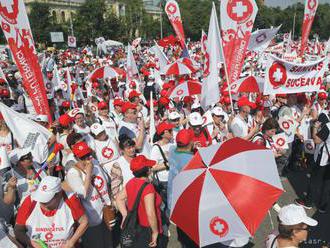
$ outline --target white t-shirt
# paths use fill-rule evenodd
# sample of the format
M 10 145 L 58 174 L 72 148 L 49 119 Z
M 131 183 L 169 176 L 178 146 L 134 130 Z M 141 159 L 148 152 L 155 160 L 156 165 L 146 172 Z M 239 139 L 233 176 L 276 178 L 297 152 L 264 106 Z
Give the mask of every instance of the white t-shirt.
M 164 159 L 162 155 L 158 146 L 156 145 L 154 145 L 151 150 L 150 159 L 153 160 L 157 161 L 158 164 L 160 164 L 164 163 Z M 167 170 L 164 170 L 157 172 L 158 177 L 161 182 L 167 182 L 168 180 L 169 171 Z M 161 146 L 162 149 L 166 158 L 168 158 L 170 148 L 174 145 L 172 143 L 168 143 L 168 144 Z
M 276 238 L 278 234 L 274 233 L 273 233 L 269 235 L 268 236 L 266 242 L 266 248 L 279 248 L 279 246 L 277 240 L 274 239 Z M 288 247 L 284 247 L 287 248 L 296 248 L 299 246 L 286 246 Z
M 3 146 L 5 147 L 7 152 L 9 152 L 13 149 L 12 144 L 13 140 L 12 142 L 12 135 L 10 131 L 6 136 L 2 137 L 4 136 L 0 136 L 0 147 L 4 147 Z
M 110 138 L 115 139 L 116 139 L 118 135 L 117 134 L 117 129 L 116 124 L 110 117 L 107 119 L 102 118 L 104 117 L 98 116 L 102 123 L 101 125 L 104 127 L 107 134 Z
M 82 128 L 75 124 L 73 125 L 73 129 L 74 129 L 76 133 L 78 133 L 82 135 L 86 143 L 90 146 L 93 142 L 94 139 L 93 138 L 90 134 L 90 127 L 86 125 L 85 128 Z
M 96 155 L 96 156 L 100 164 L 103 165 L 116 159 L 120 156 L 120 154 L 116 144 L 115 143 L 111 138 L 107 138 L 109 139 L 105 141 L 100 141 L 95 139 L 92 146 L 90 147 L 95 151 Z
M 248 135 L 248 125 L 246 121 L 242 119 L 243 118 L 239 115 L 235 116 L 232 122 L 230 127 L 232 132 L 233 133 L 235 137 L 240 137 L 240 138 L 244 137 Z
M 92 184 L 86 193 L 84 187 L 85 174 L 81 171 L 76 168 L 70 168 L 66 176 L 66 180 L 70 186 L 73 191 L 78 194 L 86 211 L 88 218 L 89 222 L 89 226 L 94 226 L 98 225 L 102 222 L 103 214 L 102 208 L 103 210 L 104 205 L 99 195 L 98 191 L 99 191 L 107 205 L 111 204 L 107 185 L 108 183 L 107 177 L 103 171 L 97 163 L 97 161 L 93 160 L 94 167 L 92 172 L 93 178 L 93 186 Z M 96 189 L 97 186 L 98 192 Z

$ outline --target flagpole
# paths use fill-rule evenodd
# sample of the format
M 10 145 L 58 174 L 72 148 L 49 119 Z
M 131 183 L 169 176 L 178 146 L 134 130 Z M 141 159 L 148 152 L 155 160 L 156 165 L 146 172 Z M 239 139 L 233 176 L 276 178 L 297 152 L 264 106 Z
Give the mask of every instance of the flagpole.
M 296 12 L 297 4 L 295 4 L 294 14 L 293 23 L 292 33 L 293 41 L 294 41 L 295 30 L 296 16 Z M 299 0 L 298 1 L 299 3 Z

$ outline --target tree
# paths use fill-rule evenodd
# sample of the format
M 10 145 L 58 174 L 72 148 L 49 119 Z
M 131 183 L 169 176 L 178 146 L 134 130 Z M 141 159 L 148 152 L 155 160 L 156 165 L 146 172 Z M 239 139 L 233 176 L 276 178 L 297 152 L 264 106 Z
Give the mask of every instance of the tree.
M 110 10 L 107 7 L 105 0 L 87 0 L 80 8 L 77 13 L 74 17 L 74 30 L 79 44 L 82 45 L 94 43 L 94 39 L 102 36 L 106 38 L 116 39 L 119 38 L 124 38 L 124 25 L 120 19 Z
M 32 2 L 30 6 L 30 10 L 29 18 L 31 29 L 33 34 L 34 40 L 37 43 L 45 43 L 46 45 L 51 42 L 50 41 L 50 32 L 53 31 L 61 31 L 63 30 L 61 26 L 54 23 L 52 18 L 51 18 L 49 5 L 45 3 L 36 2 Z

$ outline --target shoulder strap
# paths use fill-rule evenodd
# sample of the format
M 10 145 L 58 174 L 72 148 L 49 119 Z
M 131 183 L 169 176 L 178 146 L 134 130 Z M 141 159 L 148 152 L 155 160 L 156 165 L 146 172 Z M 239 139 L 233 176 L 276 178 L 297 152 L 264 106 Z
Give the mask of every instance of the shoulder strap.
M 165 155 L 163 150 L 159 144 L 154 144 L 154 146 L 157 146 L 163 158 L 164 162 L 164 164 L 167 170 L 169 169 L 168 162 L 168 161 Z
M 142 194 L 142 193 L 145 188 L 149 183 L 147 182 L 145 182 L 141 187 L 138 193 L 132 209 L 132 211 L 135 211 L 137 208 L 141 198 Z
M 103 122 L 100 117 L 97 117 L 98 120 L 100 125 L 104 124 L 103 123 Z
M 15 142 L 14 137 L 12 132 L 10 130 L 11 141 L 11 145 L 13 150 L 15 147 Z
M 275 248 L 274 245 L 278 237 L 278 234 L 274 239 L 270 247 L 271 248 Z

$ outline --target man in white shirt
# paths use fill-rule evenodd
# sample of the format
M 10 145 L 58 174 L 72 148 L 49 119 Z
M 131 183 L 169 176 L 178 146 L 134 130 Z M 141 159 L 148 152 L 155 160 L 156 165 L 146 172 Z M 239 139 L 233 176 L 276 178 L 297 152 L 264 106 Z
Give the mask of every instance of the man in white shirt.
M 239 112 L 235 117 L 231 123 L 230 128 L 234 136 L 235 137 L 239 137 L 246 140 L 250 140 L 259 130 L 259 125 L 254 126 L 249 132 L 248 124 L 247 120 L 250 113 L 251 108 L 254 107 L 253 104 L 246 97 L 242 97 L 238 102 Z

